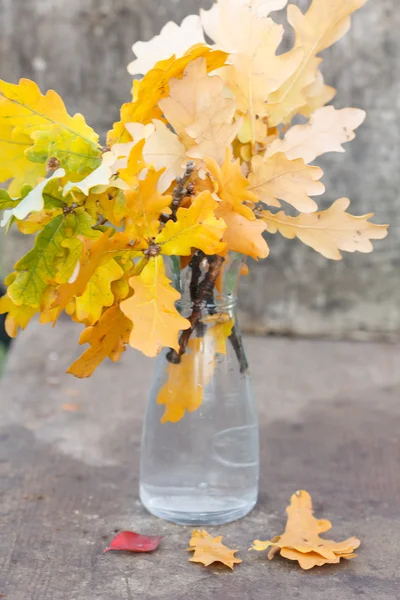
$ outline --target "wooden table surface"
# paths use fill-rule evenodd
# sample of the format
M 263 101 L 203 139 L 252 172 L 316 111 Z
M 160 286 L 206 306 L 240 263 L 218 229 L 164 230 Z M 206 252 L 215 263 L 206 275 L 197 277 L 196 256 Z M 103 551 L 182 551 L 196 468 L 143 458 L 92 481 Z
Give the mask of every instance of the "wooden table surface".
M 63 373 L 79 352 L 77 327 L 61 322 L 55 330 L 34 324 L 15 344 L 0 391 L 0 597 L 9 600 L 226 600 L 295 600 L 400 600 L 400 346 L 277 339 L 247 339 L 249 358 L 252 366 L 260 414 L 262 449 L 262 479 L 259 505 L 246 520 L 209 530 L 223 536 L 228 546 L 241 549 L 240 556 L 244 561 L 234 573 L 217 568 L 206 569 L 188 562 L 187 546 L 191 530 L 156 520 L 141 507 L 137 493 L 141 422 L 153 363 L 135 353 L 127 353 L 120 365 L 105 364 L 91 380 L 78 381 Z M 313 495 L 317 516 L 334 522 L 331 538 L 339 540 L 355 535 L 363 541 L 357 560 L 304 573 L 296 565 L 279 558 L 269 563 L 262 554 L 246 552 L 254 538 L 266 539 L 283 531 L 286 507 L 291 494 L 302 487 Z M 159 551 L 151 555 L 101 554 L 118 529 L 128 529 L 165 536 Z M 62 405 L 77 403 L 81 407 L 75 412 L 65 411 Z

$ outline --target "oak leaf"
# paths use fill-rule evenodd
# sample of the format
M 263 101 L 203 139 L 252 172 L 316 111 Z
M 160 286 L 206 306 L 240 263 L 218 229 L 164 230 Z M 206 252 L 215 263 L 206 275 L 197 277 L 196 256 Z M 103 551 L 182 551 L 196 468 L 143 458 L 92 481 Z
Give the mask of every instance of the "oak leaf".
M 262 202 L 275 207 L 281 207 L 279 200 L 283 200 L 301 212 L 309 213 L 317 210 L 317 203 L 309 197 L 324 194 L 325 188 L 319 181 L 324 174 L 321 168 L 306 165 L 302 159 L 290 160 L 282 152 L 265 159 L 260 156 L 254 156 L 252 163 L 252 171 L 249 176 L 250 189 L 258 198 Z
M 149 169 L 144 180 L 139 180 L 136 189 L 128 190 L 125 194 L 126 202 L 125 227 L 125 233 L 136 242 L 135 247 L 141 248 L 141 241 L 144 237 L 148 240 L 157 237 L 160 227 L 160 215 L 163 214 L 169 215 L 171 211 L 169 207 L 172 201 L 172 197 L 168 195 L 162 195 L 159 191 L 159 183 L 160 179 L 163 175 L 163 171 L 157 172 L 152 169 Z
M 267 106 L 270 127 L 283 123 L 289 122 L 296 111 L 307 106 L 306 92 L 319 76 L 318 67 L 321 61 L 318 54 L 342 38 L 350 27 L 350 15 L 364 5 L 367 0 L 313 0 L 307 12 L 303 15 L 298 6 L 291 4 L 288 8 L 288 20 L 295 32 L 296 37 L 294 47 L 290 52 L 301 50 L 303 54 L 303 58 L 294 73 L 283 84 L 277 91 L 270 95 Z
M 105 358 L 110 358 L 113 362 L 117 362 L 121 357 L 125 350 L 126 345 L 129 341 L 129 337 L 133 326 L 132 322 L 123 314 L 118 305 L 116 305 L 106 310 L 95 325 L 84 330 L 80 338 L 80 344 L 90 344 L 90 348 L 69 368 L 68 372 L 76 377 L 81 378 L 90 377 Z
M 104 554 L 110 551 L 124 551 L 144 553 L 147 552 L 151 552 L 157 549 L 162 539 L 162 536 L 144 536 L 137 533 L 126 531 L 124 531 L 117 534 L 117 535 L 112 541 L 109 547 L 104 550 Z
M 355 550 L 360 546 L 360 541 L 354 537 L 338 543 L 320 537 L 320 534 L 328 531 L 333 527 L 328 520 L 318 520 L 314 517 L 311 496 L 305 491 L 299 491 L 291 497 L 291 505 L 287 508 L 288 519 L 285 531 L 282 535 L 265 542 L 257 540 L 253 542 L 252 550 L 264 551 L 271 547 L 268 557 L 271 561 L 279 551 L 281 556 L 298 562 L 302 569 L 308 570 L 316 566 L 321 566 L 325 564 L 338 564 L 342 558 L 349 559 L 356 557 Z
M 7 333 L 10 338 L 16 338 L 19 329 L 24 330 L 35 315 L 39 312 L 39 308 L 34 308 L 25 305 L 19 306 L 14 303 L 8 295 L 5 295 L 0 298 L 0 315 L 6 314 L 5 327 Z
M 336 89 L 331 86 L 325 84 L 323 74 L 318 70 L 314 81 L 304 89 L 303 93 L 306 99 L 306 104 L 302 107 L 298 109 L 298 113 L 309 119 L 313 113 L 333 100 L 336 94 Z
M 205 45 L 197 45 L 192 48 L 181 58 L 172 57 L 168 60 L 157 63 L 154 68 L 149 71 L 140 82 L 134 82 L 133 95 L 133 101 L 123 105 L 121 109 L 121 116 L 120 121 L 116 122 L 107 136 L 107 147 L 111 147 L 116 143 L 132 142 L 132 137 L 125 127 L 126 123 L 139 123 L 146 124 L 151 123 L 153 119 L 162 119 L 162 113 L 158 105 L 159 101 L 169 96 L 169 83 L 171 79 L 182 77 L 185 70 L 189 63 L 200 57 L 206 57 L 208 72 L 213 71 L 224 65 L 228 55 L 223 52 L 213 50 Z
M 142 351 L 146 356 L 155 357 L 163 347 L 173 348 L 178 351 L 179 347 L 178 335 L 180 331 L 190 328 L 190 322 L 179 314 L 174 304 L 180 298 L 180 294 L 170 286 L 170 280 L 166 277 L 163 259 L 160 255 L 149 260 L 139 275 L 132 277 L 129 281 L 130 285 L 134 292 L 133 297 L 121 302 L 121 309 L 128 319 L 133 322 L 133 328 L 129 342 L 132 347 Z
M 340 260 L 342 256 L 340 251 L 369 253 L 373 251 L 371 240 L 386 238 L 388 225 L 377 225 L 369 221 L 373 214 L 357 217 L 345 212 L 351 203 L 346 197 L 336 201 L 328 210 L 316 213 L 300 215 L 296 217 L 287 216 L 283 211 L 277 214 L 273 214 L 268 211 L 263 211 L 262 216 L 267 225 L 267 232 L 272 233 L 279 232 L 288 239 L 298 238 L 302 242 L 329 259 Z
M 226 347 L 227 339 L 231 335 L 234 324 L 232 319 L 224 320 L 216 316 L 218 320 L 215 325 L 208 328 L 205 335 L 201 338 L 193 338 L 189 340 L 185 354 L 181 358 L 181 362 L 177 364 L 169 363 L 167 369 L 167 380 L 160 390 L 157 399 L 157 403 L 165 407 L 165 412 L 161 420 L 163 424 L 167 422 L 176 423 L 183 419 L 187 411 L 191 413 L 197 411 L 202 405 L 205 387 L 211 382 L 216 366 L 216 354 L 226 355 L 227 351 Z
M 131 75 L 144 74 L 151 70 L 157 63 L 163 60 L 168 59 L 173 55 L 177 58 L 181 58 L 190 48 L 197 44 L 205 44 L 205 40 L 200 17 L 196 15 L 190 15 L 183 20 L 180 26 L 170 20 L 162 29 L 160 33 L 147 42 L 139 41 L 133 45 L 132 49 L 137 58 L 128 65 L 128 71 Z
M 187 412 L 191 413 L 197 411 L 202 404 L 205 386 L 211 381 L 215 368 L 215 357 L 214 348 L 205 339 L 197 338 L 191 338 L 188 343 L 186 352 L 181 358 L 181 364 L 168 364 L 167 371 L 167 381 L 160 390 L 157 399 L 157 403 L 165 407 L 165 412 L 161 420 L 162 424 L 169 422 L 174 423 L 181 421 Z
M 311 117 L 309 123 L 302 125 L 297 125 L 289 129 L 284 138 L 275 140 L 268 148 L 265 156 L 269 157 L 277 153 L 282 152 L 291 160 L 302 158 L 306 164 L 313 162 L 319 156 L 328 152 L 345 152 L 342 144 L 352 141 L 355 137 L 354 130 L 358 128 L 364 121 L 366 114 L 363 110 L 348 108 L 337 110 L 332 106 L 318 109 Z
M 239 564 L 243 561 L 234 556 L 237 550 L 232 550 L 223 544 L 222 543 L 222 536 L 218 537 L 213 537 L 204 530 L 200 531 L 194 530 L 190 542 L 190 546 L 187 550 L 194 553 L 189 561 L 203 564 L 205 567 L 217 562 L 221 563 L 233 570 L 235 564 Z
M 33 140 L 19 129 L 8 123 L 4 120 L 0 119 L 0 133 L 1 137 L 0 146 L 0 181 L 4 182 L 8 180 L 12 180 L 8 188 L 10 194 L 16 197 L 20 196 L 21 190 L 24 185 L 35 187 L 40 179 L 44 178 L 46 173 L 46 165 L 32 162 L 28 159 L 25 153 L 33 144 Z
M 37 182 L 37 178 L 45 174 L 44 165 L 33 164 L 26 176 L 24 172 L 29 154 L 28 149 L 37 143 L 33 136 L 39 137 L 47 132 L 47 138 L 48 145 L 46 154 L 42 138 L 40 155 L 31 154 L 30 159 L 36 161 L 46 162 L 51 156 L 53 138 L 64 134 L 62 145 L 60 149 L 67 153 L 70 159 L 74 154 L 81 170 L 79 155 L 89 155 L 93 157 L 101 155 L 98 144 L 98 135 L 86 123 L 82 115 L 78 114 L 71 117 L 68 113 L 62 100 L 58 94 L 52 90 L 42 95 L 36 83 L 23 79 L 16 85 L 0 81 L 0 156 L 11 153 L 13 160 L 6 161 L 5 166 L 0 165 L 0 182 L 11 178 L 15 179 L 9 191 L 18 194 L 22 185 L 28 183 L 34 186 Z M 79 138 L 80 142 L 78 149 L 76 143 Z
M 132 251 L 129 238 L 123 233 L 117 233 L 111 237 L 112 231 L 108 230 L 97 239 L 85 239 L 83 243 L 83 247 L 79 271 L 75 279 L 65 284 L 58 286 L 53 305 L 57 309 L 53 320 L 56 321 L 63 310 L 65 310 L 74 299 L 83 295 L 91 279 L 94 275 L 97 269 L 112 258 L 125 254 L 131 255 Z
M 82 295 L 76 298 L 76 315 L 79 321 L 88 325 L 93 325 L 98 322 L 104 309 L 113 305 L 115 299 L 112 290 L 112 283 L 118 280 L 123 276 L 124 272 L 120 265 L 113 259 L 112 259 L 97 267 L 87 284 L 85 290 Z
M 16 280 L 9 286 L 8 293 L 14 303 L 19 306 L 24 305 L 39 309 L 42 295 L 46 287 L 58 279 L 58 283 L 67 282 L 73 273 L 75 266 L 71 261 L 65 262 L 68 255 L 68 249 L 64 244 L 66 239 L 72 237 L 76 234 L 76 226 L 77 222 L 75 216 L 71 214 L 65 217 L 61 213 L 45 226 L 42 232 L 37 236 L 35 247 L 14 266 L 17 272 Z M 63 276 L 59 272 L 61 267 Z
M 215 189 L 221 201 L 216 211 L 216 215 L 223 218 L 227 226 L 223 239 L 229 250 L 250 256 L 255 259 L 268 257 L 269 249 L 263 237 L 266 227 L 261 221 L 256 219 L 253 210 L 249 207 L 256 203 L 258 198 L 249 188 L 249 181 L 242 175 L 239 160 L 232 162 L 232 153 L 228 148 L 224 162 L 220 169 L 216 162 L 211 159 L 206 159 L 206 164 L 214 181 Z
M 299 49 L 285 54 L 276 54 L 283 37 L 283 27 L 267 17 L 269 12 L 267 3 L 221 0 L 209 11 L 202 11 L 201 16 L 206 32 L 216 43 L 217 47 L 231 54 L 230 61 L 231 66 L 223 70 L 223 75 L 228 85 L 234 93 L 238 103 L 238 108 L 242 113 L 251 115 L 252 126 L 255 127 L 256 117 L 263 117 L 267 115 L 266 102 L 270 94 L 278 89 L 294 72 L 303 57 L 303 51 Z M 269 3 L 272 9 L 284 6 L 287 2 L 275 2 L 275 7 Z M 252 140 L 256 139 L 253 132 Z
M 169 221 L 163 230 L 156 239 L 155 243 L 161 245 L 163 254 L 167 255 L 188 256 L 191 254 L 193 248 L 199 249 L 208 255 L 213 255 L 221 252 L 225 249 L 225 245 L 221 240 L 227 227 L 223 220 L 216 218 L 215 213 L 218 206 L 218 201 L 213 198 L 210 192 L 205 191 L 196 197 L 192 204 L 189 208 L 179 208 L 177 212 L 177 221 Z

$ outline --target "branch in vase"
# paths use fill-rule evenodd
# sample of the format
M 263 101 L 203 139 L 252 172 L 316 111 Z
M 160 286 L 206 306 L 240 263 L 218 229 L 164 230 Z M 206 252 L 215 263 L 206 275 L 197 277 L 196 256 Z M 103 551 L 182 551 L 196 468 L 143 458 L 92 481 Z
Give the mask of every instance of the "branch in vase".
M 238 333 L 236 325 L 234 325 L 231 335 L 229 336 L 229 340 L 234 350 L 239 362 L 240 367 L 240 371 L 242 374 L 246 373 L 249 367 L 247 359 L 245 353 L 241 337 Z
M 216 255 L 208 257 L 209 269 L 202 282 L 197 284 L 197 292 L 195 285 L 196 278 L 199 276 L 200 264 L 202 257 L 199 263 L 195 262 L 195 270 L 192 275 L 191 292 L 193 303 L 193 309 L 189 319 L 191 325 L 190 328 L 182 332 L 179 341 L 179 353 L 172 349 L 167 355 L 167 360 L 175 365 L 181 363 L 181 357 L 186 351 L 187 345 L 191 337 L 201 320 L 202 310 L 205 304 L 212 294 L 223 263 L 225 259 L 220 256 Z

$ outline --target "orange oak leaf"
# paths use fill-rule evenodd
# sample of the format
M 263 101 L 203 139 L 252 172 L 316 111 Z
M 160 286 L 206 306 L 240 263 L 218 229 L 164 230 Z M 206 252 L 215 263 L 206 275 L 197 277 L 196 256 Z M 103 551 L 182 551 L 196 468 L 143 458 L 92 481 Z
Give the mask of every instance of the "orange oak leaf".
M 278 231 L 285 237 L 289 239 L 297 238 L 327 258 L 334 260 L 341 260 L 342 256 L 340 251 L 369 253 L 373 251 L 372 239 L 384 239 L 387 235 L 388 225 L 377 225 L 369 221 L 373 214 L 357 217 L 345 212 L 350 204 L 350 200 L 343 198 L 336 201 L 330 208 L 325 211 L 309 214 L 303 214 L 296 217 L 287 216 L 283 211 L 277 214 L 273 214 L 268 211 L 262 213 L 268 232 L 273 234 Z
M 214 181 L 216 190 L 221 201 L 216 211 L 216 215 L 223 218 L 227 226 L 223 239 L 229 250 L 242 253 L 255 259 L 268 257 L 269 248 L 262 235 L 266 229 L 265 225 L 257 219 L 250 207 L 258 201 L 257 197 L 249 188 L 249 181 L 241 174 L 240 161 L 232 161 L 232 153 L 229 148 L 226 152 L 225 160 L 221 168 L 213 159 L 206 159 L 206 165 Z
M 234 556 L 237 550 L 232 550 L 223 544 L 222 543 L 222 536 L 218 537 L 213 537 L 204 530 L 200 531 L 194 529 L 190 542 L 190 546 L 187 550 L 194 553 L 189 561 L 203 564 L 204 566 L 208 566 L 216 562 L 220 562 L 233 570 L 235 564 L 239 564 L 243 561 Z
M 306 165 L 302 159 L 290 160 L 282 153 L 278 153 L 269 158 L 265 159 L 260 156 L 254 156 L 252 163 L 252 171 L 249 176 L 250 190 L 255 193 L 260 201 L 275 207 L 281 207 L 279 200 L 283 200 L 301 212 L 309 213 L 317 210 L 317 204 L 309 196 L 324 194 L 325 186 L 319 180 L 324 175 L 321 168 Z
M 133 328 L 129 341 L 130 345 L 150 357 L 155 357 L 163 347 L 173 348 L 179 351 L 179 331 L 190 328 L 190 322 L 179 314 L 175 306 L 176 301 L 180 299 L 180 294 L 170 286 L 170 280 L 166 277 L 163 259 L 160 255 L 149 260 L 140 274 L 131 278 L 129 283 L 134 292 L 133 296 L 121 303 L 121 310 L 133 324 Z
M 69 368 L 68 372 L 76 377 L 81 378 L 90 377 L 101 363 L 108 357 L 114 362 L 117 362 L 121 357 L 129 340 L 133 325 L 131 321 L 123 314 L 118 304 L 106 310 L 101 317 L 97 324 L 84 330 L 80 338 L 80 344 L 90 344 L 90 348 Z
M 349 559 L 356 557 L 354 551 L 360 546 L 360 541 L 354 537 L 338 543 L 320 537 L 320 534 L 328 531 L 333 527 L 328 520 L 318 520 L 314 517 L 311 496 L 305 491 L 299 491 L 292 496 L 290 505 L 287 509 L 288 518 L 285 532 L 280 536 L 275 537 L 270 541 L 254 541 L 252 548 L 257 551 L 264 551 L 271 547 L 268 557 L 271 561 L 279 551 L 281 556 L 298 562 L 302 569 L 308 570 L 316 566 L 321 566 L 325 564 L 338 564 L 342 558 Z

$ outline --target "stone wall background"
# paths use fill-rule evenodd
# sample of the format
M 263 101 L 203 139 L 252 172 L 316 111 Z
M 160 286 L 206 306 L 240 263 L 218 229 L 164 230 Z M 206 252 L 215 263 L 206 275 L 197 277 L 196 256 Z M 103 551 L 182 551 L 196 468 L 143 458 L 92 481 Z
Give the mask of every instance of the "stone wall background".
M 367 110 L 368 117 L 355 142 L 349 145 L 345 155 L 331 154 L 321 162 L 326 171 L 327 194 L 322 201 L 323 206 L 341 196 L 352 198 L 353 214 L 363 214 L 375 210 L 377 222 L 391 222 L 390 238 L 376 244 L 376 252 L 370 255 L 347 255 L 341 263 L 329 262 L 298 242 L 273 236 L 271 257 L 263 263 L 251 265 L 251 274 L 243 284 L 241 298 L 242 322 L 246 330 L 261 333 L 281 333 L 292 335 L 398 339 L 400 335 L 400 51 L 400 13 L 397 0 L 372 0 L 354 17 L 352 30 L 345 39 L 325 53 L 324 73 L 328 82 L 339 89 L 335 107 L 356 106 Z M 119 106 L 128 99 L 131 83 L 125 67 L 132 58 L 131 44 L 139 39 L 148 39 L 157 32 L 168 19 L 179 21 L 186 15 L 211 6 L 211 0 L 20 0 L 0 0 L 0 78 L 15 82 L 22 76 L 36 80 L 43 89 L 54 88 L 63 96 L 69 110 L 82 112 L 98 131 L 105 132 L 112 121 L 117 119 Z M 3 244 L 3 260 L 7 271 L 23 252 L 24 240 L 11 234 Z M 302 8 L 308 7 L 309 0 L 292 0 Z

